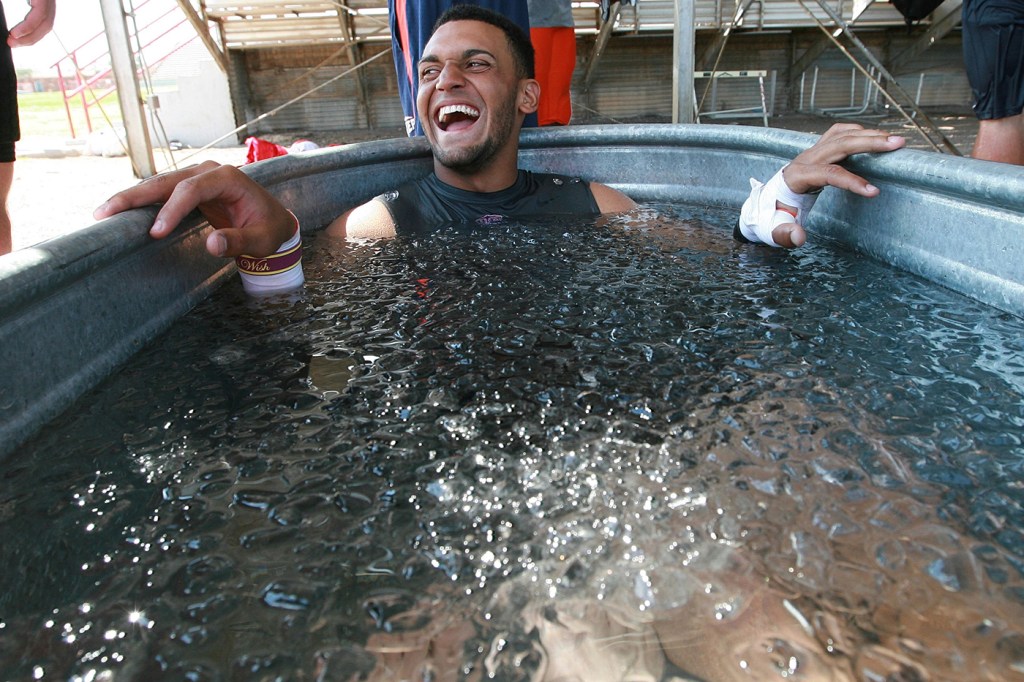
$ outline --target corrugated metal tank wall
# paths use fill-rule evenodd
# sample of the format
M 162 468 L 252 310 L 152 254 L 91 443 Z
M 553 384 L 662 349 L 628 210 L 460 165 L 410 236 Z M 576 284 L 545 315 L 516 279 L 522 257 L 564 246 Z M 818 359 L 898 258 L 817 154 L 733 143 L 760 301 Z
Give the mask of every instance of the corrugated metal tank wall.
M 329 46 L 231 51 L 232 64 L 231 90 L 235 94 L 236 116 L 239 125 L 305 94 L 299 101 L 284 108 L 276 114 L 249 126 L 248 135 L 258 135 L 378 129 L 397 130 L 403 128 L 403 115 L 397 93 L 396 77 L 389 44 L 364 47 L 361 59 L 365 60 L 381 52 L 388 53 L 363 67 L 363 78 L 368 96 L 368 109 L 360 102 L 359 81 L 355 74 L 337 77 L 351 68 L 347 55 L 336 46 Z
M 580 38 L 574 90 L 574 122 L 669 121 L 672 107 L 672 38 L 668 35 L 615 35 L 606 48 L 588 92 L 581 85 L 594 40 L 593 36 Z M 865 103 L 865 79 L 839 51 L 832 47 L 816 61 L 818 83 L 814 84 L 814 67 L 790 84 L 790 66 L 824 35 L 818 28 L 789 31 L 736 33 L 728 40 L 717 71 L 768 70 L 765 87 L 769 110 L 775 115 L 802 111 L 859 108 Z M 364 77 L 370 100 L 369 112 L 359 104 L 357 80 L 351 75 L 338 80 L 279 113 L 249 127 L 249 135 L 326 132 L 331 131 L 402 130 L 402 118 L 392 60 L 388 54 L 365 67 Z M 327 81 L 351 67 L 344 52 L 314 71 L 337 52 L 337 46 L 233 52 L 232 88 L 239 125 Z M 924 106 L 969 111 L 971 95 L 962 64 L 960 34 L 954 31 L 915 59 L 898 78 L 901 86 Z M 708 80 L 698 79 L 695 95 L 703 101 L 702 112 L 760 107 L 760 92 L 756 78 L 719 79 L 705 97 Z M 860 29 L 857 35 L 883 63 L 911 45 L 921 33 L 890 29 Z M 701 54 L 716 34 L 699 31 L 696 54 Z M 364 47 L 363 59 L 388 49 L 384 44 Z M 869 91 L 869 114 L 886 102 Z

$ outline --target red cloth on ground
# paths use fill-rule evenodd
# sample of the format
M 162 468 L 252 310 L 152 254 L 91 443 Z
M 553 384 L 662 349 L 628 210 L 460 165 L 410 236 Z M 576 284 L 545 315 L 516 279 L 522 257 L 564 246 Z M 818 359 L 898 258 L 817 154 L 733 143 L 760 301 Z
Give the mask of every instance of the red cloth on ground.
M 253 137 L 246 138 L 247 151 L 246 164 L 288 154 L 288 149 L 284 147 L 268 141 Z

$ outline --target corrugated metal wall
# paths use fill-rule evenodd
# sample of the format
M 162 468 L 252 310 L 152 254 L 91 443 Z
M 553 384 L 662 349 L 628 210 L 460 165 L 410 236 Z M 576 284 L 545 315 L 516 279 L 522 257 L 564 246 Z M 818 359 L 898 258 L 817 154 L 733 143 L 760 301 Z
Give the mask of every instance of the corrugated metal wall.
M 789 32 L 740 33 L 730 37 L 718 66 L 718 71 L 763 70 L 770 72 L 764 81 L 769 110 L 777 115 L 799 111 L 803 84 L 803 110 L 860 107 L 864 101 L 866 78 L 854 69 L 853 64 L 835 48 L 829 49 L 815 63 L 818 73 L 813 102 L 811 96 L 814 68 L 808 70 L 804 78 L 789 82 L 791 65 L 822 36 L 821 31 L 808 29 Z M 575 120 L 596 122 L 614 120 L 626 121 L 670 118 L 672 106 L 672 37 L 648 36 L 619 37 L 610 42 L 588 93 L 581 88 L 583 64 L 579 65 L 574 93 Z M 898 82 L 913 98 L 919 96 L 921 106 L 969 110 L 972 95 L 962 65 L 960 35 L 955 31 L 917 58 Z M 702 112 L 760 107 L 760 92 L 757 79 L 719 79 L 705 98 L 706 79 L 696 80 L 696 97 L 704 102 Z M 882 62 L 904 50 L 919 34 L 908 35 L 905 29 L 860 30 L 857 35 Z M 713 36 L 699 33 L 696 53 L 700 54 Z M 580 43 L 581 60 L 590 52 L 589 38 Z M 877 98 L 880 107 L 886 103 L 882 97 Z
M 580 86 L 595 37 L 580 37 L 574 94 L 574 122 L 669 120 L 672 106 L 672 36 L 645 34 L 614 36 L 606 48 L 588 93 Z M 820 30 L 811 28 L 788 31 L 740 32 L 729 38 L 717 70 L 769 70 L 766 86 L 770 109 L 775 115 L 803 110 L 858 108 L 865 102 L 865 80 L 839 51 L 832 47 L 817 60 L 817 80 L 811 99 L 814 68 L 790 84 L 790 66 L 824 35 Z M 297 133 L 375 129 L 402 130 L 402 117 L 391 56 L 385 55 L 363 69 L 370 104 L 368 109 L 360 105 L 358 81 L 350 75 L 251 127 L 248 134 Z M 346 53 L 333 46 L 232 51 L 232 90 L 239 125 L 325 82 L 351 67 Z M 914 97 L 920 88 L 920 103 L 925 106 L 968 110 L 972 99 L 962 64 L 960 34 L 955 30 L 917 58 L 898 82 Z M 697 81 L 697 97 L 704 100 L 702 111 L 759 107 L 760 95 L 756 79 L 721 79 L 704 99 L 705 80 Z M 904 28 L 861 29 L 856 34 L 882 62 L 900 53 L 920 35 L 919 30 L 910 36 Z M 698 32 L 697 55 L 715 36 L 715 32 Z M 380 44 L 364 46 L 362 59 L 390 48 Z
M 972 98 L 962 60 L 962 46 L 960 32 L 953 32 L 915 59 L 907 71 L 897 77 L 898 84 L 922 106 L 945 108 L 952 110 L 970 109 Z M 813 104 L 810 98 L 814 73 L 814 67 L 806 72 L 803 79 L 803 109 L 813 109 L 862 106 L 867 79 L 853 68 L 851 62 L 836 49 L 831 49 L 814 62 L 818 72 L 816 90 Z M 883 64 L 909 47 L 919 34 L 908 34 L 903 28 L 872 31 L 859 30 L 857 35 Z M 795 52 L 800 55 L 818 36 L 795 34 Z M 800 108 L 801 83 L 798 79 L 789 92 L 791 108 Z M 877 100 L 880 107 L 885 104 L 884 98 L 869 92 L 871 102 Z M 861 57 L 857 50 L 850 50 L 856 57 Z
M 362 48 L 361 59 L 365 60 L 383 52 L 387 53 L 362 68 L 362 82 L 367 90 L 368 107 L 361 102 L 359 80 L 355 74 L 336 78 L 352 67 L 345 50 L 334 46 L 317 46 L 236 51 L 231 52 L 232 66 L 231 89 L 235 96 L 235 110 L 239 125 L 307 93 L 299 102 L 289 105 L 276 114 L 250 126 L 248 135 L 379 129 L 403 129 L 403 116 L 397 93 L 396 77 L 389 45 L 371 45 Z

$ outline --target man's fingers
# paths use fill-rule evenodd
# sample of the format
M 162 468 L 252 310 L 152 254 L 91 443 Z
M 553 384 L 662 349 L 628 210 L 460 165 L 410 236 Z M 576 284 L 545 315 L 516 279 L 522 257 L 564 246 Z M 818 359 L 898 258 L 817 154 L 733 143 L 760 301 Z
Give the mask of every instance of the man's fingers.
M 199 208 L 215 227 L 226 227 L 230 225 L 225 206 L 239 199 L 245 190 L 234 175 L 244 175 L 232 166 L 223 166 L 211 160 L 200 164 L 152 177 L 133 187 L 116 194 L 94 211 L 94 218 L 102 219 L 130 209 L 158 204 L 162 204 L 149 234 L 155 238 L 167 237 L 187 215 Z
M 827 186 L 831 186 L 848 190 L 865 197 L 872 197 L 878 194 L 878 189 L 859 176 L 856 175 L 837 164 L 854 153 L 876 153 L 892 151 L 904 147 L 905 139 L 899 136 L 890 136 L 878 131 L 853 131 L 857 133 L 833 141 L 830 145 L 816 145 L 795 158 L 793 162 L 783 170 L 786 185 L 794 192 L 800 194 L 812 192 Z M 871 134 L 862 136 L 861 132 Z
M 796 193 L 801 194 L 813 191 L 828 186 L 846 190 L 865 197 L 875 197 L 879 192 L 878 188 L 870 184 L 863 178 L 836 164 L 798 164 L 794 162 L 784 170 L 784 178 L 787 186 Z
M 194 210 L 200 209 L 208 221 L 216 228 L 230 227 L 232 222 L 228 215 L 229 208 L 244 192 L 231 185 L 233 167 L 213 165 L 211 170 L 204 173 L 189 175 L 175 182 L 169 196 L 165 200 L 150 231 L 151 236 L 159 238 L 167 235 Z
M 879 192 L 878 188 L 870 184 L 863 178 L 838 165 L 831 164 L 824 167 L 824 185 L 826 185 L 846 190 L 865 197 L 875 197 Z
M 877 153 L 893 151 L 904 146 L 906 142 L 905 138 L 879 130 L 868 130 L 856 126 L 840 131 L 831 130 L 813 146 L 796 157 L 795 162 L 802 163 L 837 163 L 855 154 L 864 153 Z
M 206 247 L 211 254 L 221 257 L 245 255 L 263 257 L 275 253 L 279 246 L 293 236 L 297 227 L 296 218 L 269 193 L 235 166 L 206 163 L 157 176 L 115 195 L 95 210 L 94 217 L 101 219 L 132 208 L 161 204 L 149 234 L 156 239 L 166 237 L 192 212 L 198 210 L 215 230 L 207 238 Z
M 94 219 L 101 220 L 124 211 L 145 206 L 166 202 L 170 197 L 178 184 L 183 180 L 219 167 L 215 162 L 209 161 L 201 164 L 184 168 L 173 172 L 163 173 L 143 181 L 132 187 L 117 193 L 94 210 L 93 215 Z
M 213 255 L 223 257 L 235 257 L 245 255 L 257 257 L 264 257 L 274 254 L 278 249 L 280 242 L 274 240 L 272 232 L 255 226 L 249 226 L 245 229 L 237 228 L 228 228 L 216 230 L 209 235 L 206 242 L 207 250 Z
M 101 220 L 125 211 L 162 202 L 166 198 L 157 194 L 152 187 L 143 182 L 129 189 L 117 193 L 93 210 L 93 217 L 97 220 Z
M 852 132 L 838 138 L 830 145 L 828 150 L 834 156 L 827 162 L 834 163 L 858 153 L 877 153 L 893 151 L 904 146 L 906 141 L 902 136 L 889 134 L 883 131 L 865 130 Z
M 794 222 L 777 225 L 772 231 L 772 239 L 781 247 L 790 249 L 802 246 L 806 241 L 806 234 L 802 226 Z
M 824 133 L 820 136 L 820 141 L 829 141 L 847 134 L 865 130 L 861 125 L 853 123 L 837 123 L 832 126 Z
M 271 245 L 268 247 L 260 244 L 258 239 L 253 239 L 252 235 L 259 230 L 246 230 L 235 228 L 218 229 L 207 238 L 207 247 L 211 254 L 223 257 L 235 257 L 243 255 L 251 255 L 257 257 L 261 257 L 272 254 L 276 250 L 276 246 Z
M 228 254 L 228 241 L 224 234 L 225 230 L 215 230 L 207 237 L 206 246 L 208 252 L 212 255 L 225 258 Z

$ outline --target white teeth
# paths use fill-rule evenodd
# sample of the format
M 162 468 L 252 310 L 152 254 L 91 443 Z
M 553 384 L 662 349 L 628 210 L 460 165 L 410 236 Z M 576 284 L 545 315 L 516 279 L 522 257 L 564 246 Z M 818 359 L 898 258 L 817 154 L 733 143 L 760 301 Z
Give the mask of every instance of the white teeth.
M 449 116 L 456 113 L 460 113 L 475 118 L 479 117 L 479 111 L 467 105 L 459 104 L 455 105 L 449 105 L 441 107 L 438 114 L 439 121 L 442 123 L 446 123 Z

